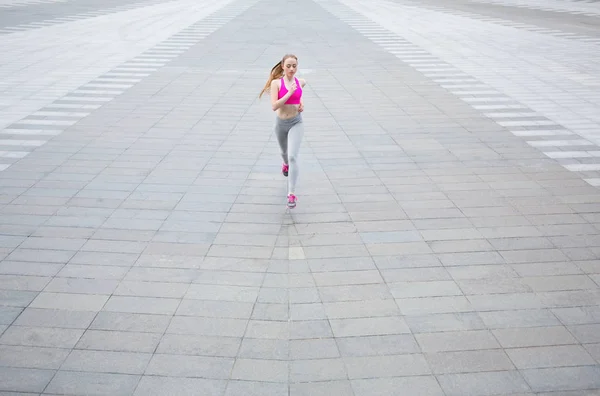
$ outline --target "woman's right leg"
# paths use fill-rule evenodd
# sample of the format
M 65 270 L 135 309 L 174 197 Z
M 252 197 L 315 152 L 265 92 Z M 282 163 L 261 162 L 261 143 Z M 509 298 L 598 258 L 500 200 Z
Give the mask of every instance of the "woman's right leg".
M 275 125 L 275 133 L 280 149 L 280 153 L 284 163 L 283 169 L 282 170 L 285 176 L 287 176 L 289 163 L 288 158 L 288 137 L 289 129 L 284 125 L 277 119 Z
M 298 157 L 301 144 L 304 134 L 304 126 L 302 122 L 298 122 L 290 130 L 288 136 L 288 150 L 289 166 L 288 194 L 292 194 L 295 195 L 295 189 L 299 174 L 299 168 Z

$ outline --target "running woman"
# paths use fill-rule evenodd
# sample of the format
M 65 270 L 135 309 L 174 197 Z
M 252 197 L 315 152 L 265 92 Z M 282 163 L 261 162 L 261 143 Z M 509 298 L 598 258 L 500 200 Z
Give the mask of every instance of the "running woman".
M 283 161 L 282 168 L 282 174 L 288 178 L 288 189 L 287 204 L 288 208 L 295 208 L 297 199 L 295 189 L 299 174 L 298 157 L 300 147 L 304 132 L 304 128 L 301 114 L 304 109 L 302 97 L 302 88 L 306 85 L 306 81 L 295 77 L 298 67 L 298 58 L 292 54 L 286 54 L 281 61 L 272 68 L 270 75 L 259 97 L 265 93 L 270 92 L 272 108 L 276 113 L 275 132 Z

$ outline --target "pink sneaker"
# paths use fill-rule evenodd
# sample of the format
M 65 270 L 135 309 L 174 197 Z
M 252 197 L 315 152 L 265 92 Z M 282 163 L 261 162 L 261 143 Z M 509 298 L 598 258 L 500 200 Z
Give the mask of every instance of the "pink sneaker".
M 288 208 L 292 208 L 296 207 L 296 203 L 297 199 L 295 195 L 293 194 L 289 194 L 288 196 L 288 200 L 287 204 Z
M 283 163 L 282 166 L 282 174 L 287 177 L 288 176 L 289 166 L 288 164 Z

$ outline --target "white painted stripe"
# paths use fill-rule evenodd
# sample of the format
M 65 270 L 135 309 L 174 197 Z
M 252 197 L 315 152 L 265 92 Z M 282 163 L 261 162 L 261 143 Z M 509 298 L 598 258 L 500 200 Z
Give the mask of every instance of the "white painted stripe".
M 477 98 L 468 97 L 464 98 L 459 98 L 462 100 L 466 102 L 472 103 L 479 102 L 514 102 L 514 100 L 510 98 L 506 97 L 489 97 Z
M 567 165 L 562 166 L 571 171 L 577 172 L 596 171 L 600 171 L 600 164 L 571 164 Z
M 454 72 L 458 71 L 454 68 L 444 67 L 433 66 L 425 67 L 424 65 L 420 65 L 420 66 L 414 69 L 420 72 Z
M 583 180 L 593 186 L 600 187 L 600 178 L 591 178 Z
M 33 135 L 56 136 L 63 132 L 63 130 L 57 129 L 43 129 L 45 130 L 39 129 L 3 129 L 5 130 L 0 130 L 0 134 L 13 135 L 22 135 L 20 136 Z
M 48 141 L 42 140 L 16 140 L 0 139 L 0 146 L 40 146 L 47 142 Z
M 468 90 L 464 91 L 451 91 L 453 94 L 458 95 L 480 95 L 501 94 L 500 92 L 493 90 L 487 90 L 475 91 Z
M 179 43 L 172 43 L 166 42 L 158 46 L 156 46 L 152 48 L 159 49 L 175 49 L 184 50 L 190 48 L 190 45 L 186 45 Z
M 498 124 L 502 126 L 510 127 L 519 126 L 541 126 L 558 125 L 557 123 L 549 120 L 542 120 L 538 121 L 497 121 Z
M 574 133 L 568 130 L 523 130 L 521 131 L 512 131 L 510 132 L 516 136 L 522 137 L 531 136 L 554 136 L 569 135 L 573 135 Z
M 136 61 L 149 62 L 165 62 L 171 59 L 173 57 L 171 56 L 166 56 L 146 55 L 141 55 L 136 58 Z
M 484 113 L 485 116 L 491 118 L 530 118 L 543 117 L 538 114 L 534 112 L 528 113 L 505 113 L 499 112 L 501 113 Z
M 125 72 L 109 72 L 104 74 L 104 76 L 114 76 L 133 77 L 146 77 L 150 75 L 149 73 L 145 73 Z M 142 80 L 137 80 L 140 81 Z
M 446 66 L 445 64 L 441 63 L 424 63 L 420 64 L 408 62 L 405 63 L 408 63 L 410 65 L 415 67 L 415 68 L 419 67 L 423 68 L 424 67 L 439 67 Z M 429 62 L 430 62 L 430 60 L 426 61 Z
M 10 164 L 0 164 L 0 171 L 2 171 L 10 167 L 12 165 Z
M 421 51 L 413 49 L 409 50 L 406 50 L 406 49 L 402 51 L 397 51 L 403 54 L 410 55 L 427 55 L 431 56 L 431 54 L 429 52 L 425 51 Z
M 75 109 L 88 109 L 92 110 L 97 109 L 101 107 L 101 105 L 81 104 L 49 104 L 44 107 L 49 108 L 59 108 L 70 109 L 68 108 Z
M 138 62 L 144 62 L 165 63 L 170 61 L 179 56 L 179 54 L 171 54 L 162 52 L 158 52 L 148 51 L 146 55 L 144 56 L 149 56 L 153 59 L 147 59 L 143 57 L 139 56 L 135 59 L 131 61 Z
M 549 157 L 554 159 L 571 158 L 588 158 L 593 157 L 591 154 L 585 151 L 555 151 L 551 152 L 544 152 L 545 155 Z
M 114 98 L 102 97 L 91 97 L 71 96 L 66 96 L 57 100 L 61 100 L 75 101 L 90 102 L 107 102 L 112 100 Z
M 433 57 L 429 56 L 417 57 L 410 56 L 396 55 L 396 57 L 397 57 L 403 61 L 409 63 L 424 63 L 431 62 Z
M 145 52 L 145 54 L 149 55 L 162 56 L 166 57 L 167 56 L 177 54 L 181 54 L 187 51 L 177 50 L 172 50 L 156 49 L 152 49 Z
M 378 39 L 374 38 L 376 39 L 370 39 L 374 42 L 380 44 L 385 44 L 394 43 L 398 41 L 394 39 Z
M 69 112 L 49 111 L 38 111 L 34 113 L 31 115 L 38 116 L 43 116 L 52 117 L 56 116 L 63 117 L 74 117 L 79 118 L 88 116 L 91 113 L 83 112 Z
M 0 151 L 0 158 L 23 158 L 31 152 L 25 151 L 26 152 L 20 151 Z
M 527 143 L 534 147 L 538 147 L 569 146 L 578 146 L 595 145 L 587 140 L 581 139 L 574 139 L 572 140 L 551 140 L 531 141 L 527 141 Z
M 440 87 L 446 89 L 473 89 L 482 88 L 480 89 L 486 88 L 490 88 L 490 87 L 484 84 L 441 84 Z
M 419 63 L 423 63 L 430 64 L 431 60 L 432 59 L 423 59 L 407 58 L 403 58 L 399 56 L 398 57 L 401 61 L 410 64 L 408 65 L 412 65 L 419 66 Z
M 479 110 L 491 110 L 510 109 L 522 109 L 527 107 L 525 106 L 517 104 L 515 105 L 472 105 L 473 108 Z
M 165 62 L 160 62 L 162 63 L 154 62 L 139 62 L 131 61 L 124 64 L 124 66 L 135 67 L 159 67 L 163 66 L 167 63 Z
M 85 85 L 85 87 L 96 88 L 117 89 L 127 89 L 133 87 L 133 85 L 129 84 L 117 84 L 109 83 L 103 84 L 89 83 Z
M 78 121 L 60 120 L 49 120 L 43 119 L 45 120 L 29 119 L 24 119 L 14 123 L 17 125 L 36 125 L 59 126 L 69 126 L 73 125 Z
M 155 68 L 151 68 L 145 67 L 147 68 L 133 67 L 128 67 L 120 66 L 113 69 L 119 71 L 139 72 L 152 72 L 157 70 L 159 70 Z
M 432 81 L 434 81 L 440 83 L 479 83 L 477 79 L 471 78 L 452 78 L 448 77 L 450 78 L 437 78 Z
M 189 46 L 183 49 L 179 49 L 170 47 L 165 48 L 161 47 L 155 47 L 146 51 L 146 53 L 175 53 L 177 54 L 184 53 L 188 48 L 189 50 Z
M 72 93 L 79 94 L 86 94 L 105 95 L 119 95 L 123 93 L 123 91 L 100 90 L 95 90 L 77 89 L 72 92 Z
M 136 83 L 142 81 L 141 79 L 121 78 L 111 78 L 99 77 L 94 81 L 118 82 L 125 82 Z

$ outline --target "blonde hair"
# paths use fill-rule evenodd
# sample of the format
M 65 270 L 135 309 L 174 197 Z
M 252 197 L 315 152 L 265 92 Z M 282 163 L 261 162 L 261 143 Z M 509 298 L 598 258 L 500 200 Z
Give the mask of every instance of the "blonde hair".
M 269 92 L 272 81 L 278 79 L 282 78 L 284 74 L 283 66 L 286 60 L 290 58 L 294 58 L 297 62 L 298 58 L 292 54 L 287 54 L 283 56 L 282 60 L 275 65 L 271 70 L 269 77 L 259 96 L 260 99 L 264 93 Z

